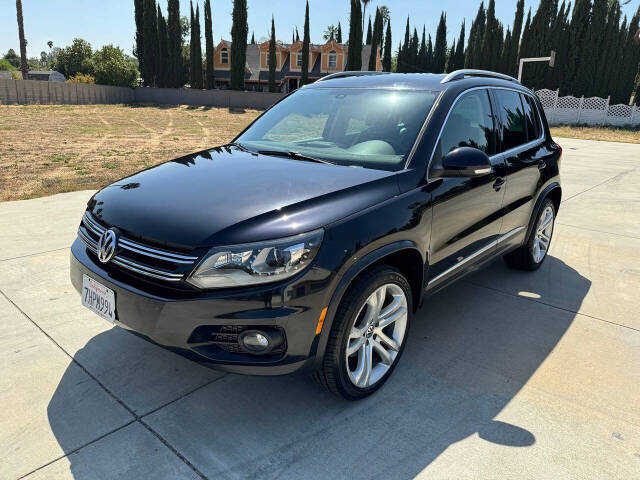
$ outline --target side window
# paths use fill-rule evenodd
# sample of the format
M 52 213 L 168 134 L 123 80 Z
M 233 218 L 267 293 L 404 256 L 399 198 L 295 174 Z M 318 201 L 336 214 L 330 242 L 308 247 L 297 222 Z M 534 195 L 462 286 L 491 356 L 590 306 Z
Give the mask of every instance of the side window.
M 529 95 L 522 95 L 527 128 L 528 136 L 528 141 L 532 141 L 537 139 L 540 137 L 541 131 L 540 121 L 534 101 Z
M 499 118 L 501 119 L 502 139 L 502 152 L 517 147 L 527 142 L 525 124 L 525 119 L 523 106 L 518 92 L 511 90 L 495 89 L 494 92 L 498 102 Z
M 487 90 L 474 90 L 461 97 L 454 106 L 450 113 L 442 132 L 440 143 L 440 151 L 442 157 L 456 148 L 465 146 L 479 149 L 489 155 L 495 153 L 494 142 L 494 129 L 492 112 Z

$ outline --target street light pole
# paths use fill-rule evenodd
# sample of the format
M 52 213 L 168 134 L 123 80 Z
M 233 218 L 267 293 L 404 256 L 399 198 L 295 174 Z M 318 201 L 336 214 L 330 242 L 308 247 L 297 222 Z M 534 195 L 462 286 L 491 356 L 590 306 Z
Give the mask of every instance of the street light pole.
M 519 60 L 518 81 L 521 82 L 523 69 L 524 62 L 535 62 L 548 61 L 550 67 L 554 67 L 555 61 L 556 53 L 553 49 L 549 57 L 542 57 L 522 58 Z

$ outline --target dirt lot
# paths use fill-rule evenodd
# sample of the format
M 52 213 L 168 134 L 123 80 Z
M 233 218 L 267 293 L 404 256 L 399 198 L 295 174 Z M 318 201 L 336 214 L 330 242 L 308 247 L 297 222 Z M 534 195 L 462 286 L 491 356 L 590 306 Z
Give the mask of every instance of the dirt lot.
M 227 109 L 201 107 L 107 106 L 57 106 L 0 106 L 0 201 L 31 198 L 63 192 L 101 187 L 138 170 L 185 154 L 229 141 L 248 123 L 258 115 L 258 111 L 231 112 Z
M 119 105 L 79 106 L 57 105 L 53 106 L 0 106 L 0 201 L 24 199 L 77 190 L 98 188 L 139 170 L 184 154 L 227 142 L 261 112 L 255 111 L 231 112 L 227 109 L 178 106 L 127 106 Z M 581 127 L 559 127 L 551 130 L 555 136 L 640 143 L 640 130 Z

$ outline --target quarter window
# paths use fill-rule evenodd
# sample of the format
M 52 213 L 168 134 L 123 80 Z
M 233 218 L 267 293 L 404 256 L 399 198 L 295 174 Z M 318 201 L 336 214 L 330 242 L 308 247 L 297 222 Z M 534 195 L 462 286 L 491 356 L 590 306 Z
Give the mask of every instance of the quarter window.
M 538 139 L 541 134 L 541 129 L 539 117 L 533 98 L 528 95 L 522 95 L 524 101 L 523 101 L 525 117 L 527 127 L 528 137 L 528 141 L 532 141 Z
M 457 101 L 450 113 L 442 132 L 440 143 L 441 158 L 453 150 L 460 147 L 472 147 L 480 150 L 489 155 L 494 154 L 494 134 L 493 117 L 487 90 L 476 90 L 466 94 Z
M 524 110 L 519 93 L 512 90 L 496 89 L 494 91 L 498 101 L 498 108 L 501 122 L 502 152 L 527 143 Z
M 337 68 L 337 57 L 336 52 L 332 50 L 332 51 L 329 52 L 328 61 L 328 68 L 334 69 Z

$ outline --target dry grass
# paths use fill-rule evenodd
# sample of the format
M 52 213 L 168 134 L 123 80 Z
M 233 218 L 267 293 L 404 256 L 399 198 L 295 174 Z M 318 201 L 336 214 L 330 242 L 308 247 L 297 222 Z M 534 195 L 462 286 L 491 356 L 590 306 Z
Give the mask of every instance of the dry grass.
M 592 140 L 633 143 L 640 143 L 640 128 L 593 127 L 587 126 L 559 126 L 551 128 L 552 137 L 563 137 Z
M 82 189 L 96 189 L 144 168 L 185 154 L 228 142 L 261 112 L 251 110 L 235 113 L 225 109 L 178 106 L 132 106 L 120 105 L 80 106 L 58 105 L 52 106 L 0 106 L 0 201 L 23 199 Z M 640 129 L 599 128 L 595 127 L 553 127 L 553 136 L 624 142 L 640 143 Z
M 76 190 L 100 188 L 118 179 L 152 165 L 196 151 L 228 142 L 261 112 L 256 111 L 232 112 L 226 109 L 178 106 L 125 106 L 121 105 L 79 106 L 58 105 L 54 106 L 0 106 L 0 201 L 23 199 Z

